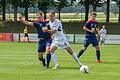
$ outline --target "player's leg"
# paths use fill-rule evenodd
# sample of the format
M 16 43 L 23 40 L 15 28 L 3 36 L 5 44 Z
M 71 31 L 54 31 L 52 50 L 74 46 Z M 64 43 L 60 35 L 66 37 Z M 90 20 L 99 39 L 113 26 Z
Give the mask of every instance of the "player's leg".
M 67 51 L 74 59 L 79 65 L 80 66 L 83 64 L 81 63 L 80 62 L 77 56 L 70 47 L 67 47 L 65 48 Z
M 103 38 L 103 47 L 105 44 L 105 38 Z
M 25 32 L 24 38 L 24 42 L 27 42 L 27 34 Z
M 55 53 L 55 50 L 58 48 L 53 44 L 51 44 L 50 49 L 51 59 L 52 59 L 55 66 L 53 69 L 57 69 L 59 67 Z
M 78 58 L 85 52 L 87 48 L 90 44 L 91 42 L 88 40 L 84 40 L 84 48 L 82 48 L 79 52 L 77 56 Z
M 30 42 L 29 39 L 28 33 L 26 33 L 27 42 Z
M 102 59 L 101 61 L 100 56 L 101 58 L 99 46 L 95 46 L 96 50 L 96 54 L 97 60 L 98 63 L 102 63 Z
M 100 63 L 103 61 L 101 60 L 100 59 L 100 53 L 99 44 L 97 40 L 98 39 L 93 39 L 92 43 L 93 47 L 97 48 L 96 49 L 96 52 L 97 62 Z
M 103 47 L 105 43 L 105 38 L 103 36 L 102 45 Z
M 44 67 L 45 65 L 46 67 L 45 59 L 43 57 L 43 52 L 38 52 L 38 57 L 39 61 L 41 61 Z
M 39 40 L 38 45 L 38 57 L 39 61 L 42 61 L 43 66 L 46 66 L 45 59 L 43 58 L 43 54 L 45 51 L 45 42 L 43 40 Z
M 29 35 L 27 38 L 28 43 L 29 41 L 30 43 L 29 39 Z
M 51 39 L 47 39 L 49 40 L 46 40 L 46 52 L 47 52 L 46 56 L 47 54 L 46 59 L 46 68 L 49 68 L 49 64 L 51 59 L 50 48 L 51 43 Z
M 100 48 L 103 44 L 103 37 L 101 35 L 100 40 Z

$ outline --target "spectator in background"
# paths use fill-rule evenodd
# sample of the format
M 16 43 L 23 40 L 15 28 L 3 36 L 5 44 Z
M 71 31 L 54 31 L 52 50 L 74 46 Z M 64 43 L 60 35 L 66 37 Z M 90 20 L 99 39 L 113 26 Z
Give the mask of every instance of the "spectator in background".
M 24 41 L 30 42 L 29 39 L 27 26 L 25 26 L 24 31 Z
M 100 47 L 105 44 L 106 34 L 107 32 L 106 27 L 107 26 L 103 25 L 101 30 L 100 31 Z

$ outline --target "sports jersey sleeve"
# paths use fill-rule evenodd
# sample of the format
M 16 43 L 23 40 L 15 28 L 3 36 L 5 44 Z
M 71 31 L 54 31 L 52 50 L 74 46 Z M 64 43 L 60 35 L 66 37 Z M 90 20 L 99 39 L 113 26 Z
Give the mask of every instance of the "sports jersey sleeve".
M 84 26 L 84 27 L 89 28 L 90 25 L 88 21 Z
M 102 32 L 102 28 L 100 31 L 100 35 Z
M 105 30 L 105 34 L 107 34 L 107 30 Z
M 33 22 L 33 26 L 36 27 L 38 27 L 38 23 L 37 22 Z
M 60 21 L 56 20 L 53 26 L 53 30 L 60 30 L 61 28 Z

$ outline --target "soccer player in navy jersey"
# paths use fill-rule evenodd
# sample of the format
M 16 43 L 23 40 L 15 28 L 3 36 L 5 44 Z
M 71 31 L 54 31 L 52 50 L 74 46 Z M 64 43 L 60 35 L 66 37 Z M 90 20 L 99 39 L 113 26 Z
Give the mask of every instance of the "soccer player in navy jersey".
M 37 17 L 37 21 L 35 22 L 29 22 L 24 20 L 22 16 L 19 17 L 19 20 L 24 24 L 30 26 L 36 27 L 38 35 L 38 40 L 39 38 L 38 45 L 38 58 L 41 62 L 42 61 L 44 67 L 45 65 L 47 69 L 49 66 L 50 61 L 51 57 L 50 52 L 51 38 L 51 34 L 47 32 L 44 32 L 43 29 L 45 28 L 50 29 L 50 27 L 48 25 L 49 21 L 44 20 L 43 15 L 43 13 L 41 12 L 37 12 L 36 17 Z M 47 64 L 45 63 L 45 59 L 43 57 L 43 53 L 44 53 L 47 52 L 47 54 L 46 58 Z
M 84 48 L 80 50 L 78 54 L 78 58 L 82 55 L 89 45 L 92 44 L 93 46 L 94 48 L 95 46 L 96 52 L 97 62 L 100 63 L 102 63 L 102 60 L 100 60 L 100 54 L 99 43 L 96 36 L 96 32 L 97 32 L 99 36 L 100 34 L 98 24 L 98 23 L 95 19 L 97 15 L 95 12 L 91 12 L 90 16 L 91 15 L 90 19 L 86 22 L 86 23 L 83 28 L 83 30 L 85 30 L 86 31 L 84 43 Z

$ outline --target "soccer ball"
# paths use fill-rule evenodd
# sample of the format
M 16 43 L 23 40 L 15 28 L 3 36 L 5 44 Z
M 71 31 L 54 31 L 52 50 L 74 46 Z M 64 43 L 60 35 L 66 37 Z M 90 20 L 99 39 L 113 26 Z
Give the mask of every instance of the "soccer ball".
M 89 73 L 89 69 L 88 66 L 84 65 L 83 64 L 80 68 L 80 72 L 85 73 Z

